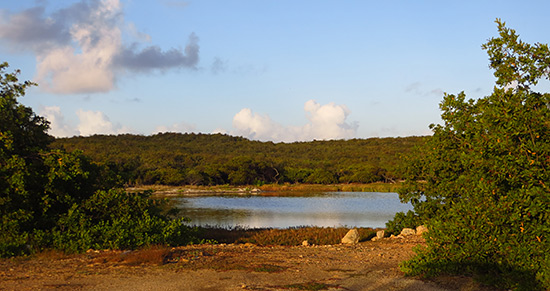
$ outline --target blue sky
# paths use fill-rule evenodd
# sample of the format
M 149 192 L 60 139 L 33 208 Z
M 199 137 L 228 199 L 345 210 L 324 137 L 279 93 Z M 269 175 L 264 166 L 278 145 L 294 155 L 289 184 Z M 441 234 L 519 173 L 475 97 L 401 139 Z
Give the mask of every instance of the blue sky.
M 179 132 L 224 133 L 265 141 L 292 141 L 422 135 L 430 134 L 429 124 L 440 122 L 439 104 L 445 92 L 454 94 L 464 91 L 470 99 L 490 95 L 495 82 L 482 44 L 497 34 L 494 19 L 501 18 L 527 42 L 550 42 L 547 13 L 550 9 L 550 2 L 544 1 L 303 1 L 265 0 L 218 1 L 122 0 L 88 1 L 5 1 L 0 7 L 0 61 L 8 61 L 11 69 L 22 69 L 21 79 L 37 81 L 39 86 L 30 90 L 20 101 L 51 121 L 51 134 L 58 136 L 131 133 L 147 135 L 165 131 Z

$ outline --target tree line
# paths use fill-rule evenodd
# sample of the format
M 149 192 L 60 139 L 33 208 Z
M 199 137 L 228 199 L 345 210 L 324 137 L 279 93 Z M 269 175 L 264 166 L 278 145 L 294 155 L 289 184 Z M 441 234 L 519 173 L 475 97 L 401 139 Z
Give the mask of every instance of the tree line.
M 85 137 L 58 138 L 50 146 L 55 149 L 81 150 L 95 161 L 103 164 L 118 174 L 127 185 L 149 185 L 153 184 L 174 185 L 259 185 L 267 183 L 304 183 L 319 184 L 393 182 L 402 178 L 398 171 L 403 156 L 411 151 L 413 147 L 425 141 L 427 137 L 378 138 L 303 142 L 285 143 L 261 142 L 223 134 L 167 133 L 160 133 L 150 136 L 128 134 L 120 135 L 97 135 Z

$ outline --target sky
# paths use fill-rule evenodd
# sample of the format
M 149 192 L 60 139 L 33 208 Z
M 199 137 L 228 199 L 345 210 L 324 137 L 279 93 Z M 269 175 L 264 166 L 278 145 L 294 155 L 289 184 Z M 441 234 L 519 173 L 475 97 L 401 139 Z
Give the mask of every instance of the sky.
M 255 140 L 280 142 L 424 135 L 432 134 L 428 125 L 441 122 L 439 105 L 445 93 L 454 94 L 464 91 L 469 99 L 491 95 L 495 80 L 488 66 L 488 58 L 481 45 L 497 34 L 495 19 L 500 18 L 526 42 L 549 43 L 548 14 L 550 1 L 397 1 L 225 0 L 103 0 L 75 1 L 19 0 L 0 3 L 0 62 L 9 62 L 8 71 L 21 70 L 20 79 L 38 82 L 18 101 L 51 121 L 50 134 L 59 137 L 130 133 L 144 135 L 166 132 L 223 133 Z

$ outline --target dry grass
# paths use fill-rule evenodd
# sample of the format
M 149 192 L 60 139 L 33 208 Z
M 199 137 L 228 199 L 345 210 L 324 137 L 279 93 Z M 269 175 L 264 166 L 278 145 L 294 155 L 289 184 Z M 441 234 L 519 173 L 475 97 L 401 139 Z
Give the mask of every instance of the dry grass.
M 241 193 L 257 189 L 267 192 L 329 192 L 397 192 L 401 187 L 403 183 L 384 183 L 378 182 L 376 183 L 362 184 L 358 183 L 322 185 L 323 184 L 267 184 L 260 186 L 247 185 L 239 186 L 224 185 L 208 186 L 190 186 L 192 185 L 182 186 L 152 185 L 147 185 L 136 187 L 127 188 L 126 191 L 133 192 L 148 190 L 153 190 L 156 196 L 171 195 L 200 194 L 221 194 Z
M 67 254 L 60 250 L 50 249 L 46 249 L 34 255 L 34 256 L 39 259 L 50 260 L 57 260 L 66 258 L 70 256 L 71 255 Z
M 255 228 L 246 228 L 238 226 L 229 228 L 225 227 L 209 226 L 200 226 L 199 229 L 199 238 L 206 241 L 208 240 L 212 240 L 218 243 L 224 243 L 228 244 L 241 242 L 251 237 L 260 232 L 266 231 L 269 229 Z
M 312 192 L 395 192 L 401 187 L 401 183 L 377 183 L 361 184 L 354 183 L 350 184 L 336 184 L 330 185 L 308 184 L 268 184 L 258 187 L 263 191 L 272 191 L 276 192 L 281 191 Z
M 336 288 L 340 289 L 338 285 L 329 285 L 324 283 L 314 282 L 306 282 L 308 283 L 304 283 L 292 284 L 283 286 L 281 287 L 285 289 L 296 290 L 310 290 L 314 291 L 319 290 L 326 290 L 330 288 Z
M 202 233 L 201 238 L 215 240 L 221 243 L 250 243 L 262 246 L 274 246 L 276 245 L 289 246 L 301 245 L 304 240 L 307 240 L 309 244 L 320 245 L 328 245 L 339 244 L 341 240 L 350 229 L 343 227 L 336 228 L 316 227 L 300 227 L 284 229 L 252 229 L 240 228 L 230 229 L 211 227 L 201 227 Z M 360 241 L 368 240 L 376 235 L 376 230 L 371 228 L 358 228 L 360 236 Z
M 166 263 L 170 260 L 172 256 L 170 248 L 163 246 L 150 246 L 150 247 L 132 251 L 109 251 L 100 253 L 95 259 L 95 263 L 114 263 L 124 265 L 134 266 L 141 265 L 162 265 Z

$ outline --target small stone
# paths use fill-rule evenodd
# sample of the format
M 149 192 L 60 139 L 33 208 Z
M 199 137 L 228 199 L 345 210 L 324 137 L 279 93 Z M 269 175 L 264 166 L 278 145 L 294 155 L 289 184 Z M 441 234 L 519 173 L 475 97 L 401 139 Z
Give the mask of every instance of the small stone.
M 401 232 L 402 237 L 403 236 L 414 235 L 416 234 L 416 231 L 414 229 L 410 228 L 403 228 Z
M 374 237 L 370 240 L 372 241 L 376 241 L 380 239 L 378 237 Z
M 302 246 L 309 246 L 309 242 L 306 240 L 305 239 L 302 243 Z
M 342 238 L 341 242 L 344 244 L 357 244 L 359 241 L 359 234 L 357 229 L 352 229 Z
M 385 231 L 383 230 L 379 230 L 378 232 L 377 230 L 376 236 L 379 240 L 380 239 L 384 238 L 385 234 Z

